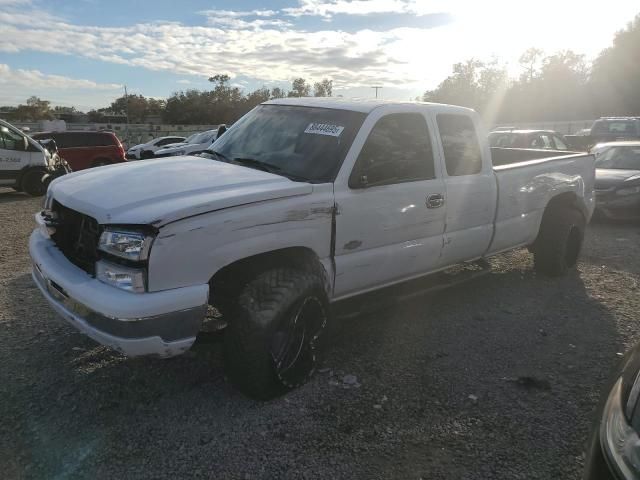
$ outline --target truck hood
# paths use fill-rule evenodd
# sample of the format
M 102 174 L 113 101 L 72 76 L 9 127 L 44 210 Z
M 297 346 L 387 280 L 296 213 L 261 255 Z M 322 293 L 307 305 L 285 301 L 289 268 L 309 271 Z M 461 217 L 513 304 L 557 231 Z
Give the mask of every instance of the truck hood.
M 596 171 L 595 188 L 599 190 L 604 190 L 622 185 L 623 182 L 630 181 L 634 181 L 640 178 L 640 170 L 607 169 L 598 169 L 597 167 Z
M 221 209 L 274 199 L 309 194 L 314 190 L 311 184 L 292 181 L 284 177 L 245 167 L 192 156 L 178 156 L 154 161 L 119 164 L 90 169 L 63 176 L 51 183 L 48 194 L 62 205 L 93 217 L 101 224 L 149 224 L 158 227 L 183 218 Z

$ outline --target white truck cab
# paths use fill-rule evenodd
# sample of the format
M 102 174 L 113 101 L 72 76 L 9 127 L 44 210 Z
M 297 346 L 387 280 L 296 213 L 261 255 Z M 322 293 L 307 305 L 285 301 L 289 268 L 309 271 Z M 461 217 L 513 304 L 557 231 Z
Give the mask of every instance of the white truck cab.
M 131 355 L 175 356 L 190 348 L 201 328 L 224 328 L 224 352 L 228 378 L 246 394 L 266 399 L 303 383 L 314 372 L 316 340 L 330 318 L 330 303 L 438 272 L 460 263 L 482 259 L 513 248 L 530 247 L 538 273 L 560 275 L 577 263 L 585 228 L 594 208 L 594 156 L 535 150 L 490 149 L 476 112 L 451 105 L 304 98 L 270 101 L 255 108 L 232 126 L 204 154 L 76 172 L 52 183 L 30 243 L 34 279 L 46 298 L 64 318 L 97 341 Z
M 0 186 L 7 186 L 34 196 L 39 196 L 44 194 L 46 190 L 46 181 L 42 181 L 44 176 L 53 172 L 55 168 L 53 155 L 38 142 L 7 122 L 0 120 Z

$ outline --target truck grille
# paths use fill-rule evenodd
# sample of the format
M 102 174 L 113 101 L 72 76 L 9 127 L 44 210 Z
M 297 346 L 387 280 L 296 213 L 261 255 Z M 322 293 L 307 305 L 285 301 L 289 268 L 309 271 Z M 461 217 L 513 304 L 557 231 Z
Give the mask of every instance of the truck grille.
M 51 237 L 55 244 L 72 263 L 91 275 L 95 275 L 95 263 L 98 259 L 98 243 L 101 232 L 98 222 L 93 218 L 66 207 L 54 200 L 52 209 L 57 215 L 57 223 L 55 232 Z

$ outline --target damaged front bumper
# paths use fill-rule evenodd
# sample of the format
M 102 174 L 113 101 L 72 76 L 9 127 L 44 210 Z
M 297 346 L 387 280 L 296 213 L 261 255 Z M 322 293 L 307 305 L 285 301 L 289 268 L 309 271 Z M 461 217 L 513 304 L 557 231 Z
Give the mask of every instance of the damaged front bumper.
M 186 352 L 194 342 L 207 311 L 208 285 L 181 288 L 159 292 L 136 294 L 118 290 L 95 279 L 68 261 L 41 229 L 36 229 L 31 235 L 29 247 L 33 263 L 32 277 L 40 290 L 57 313 L 87 336 L 128 356 L 154 355 L 162 357 L 170 357 Z

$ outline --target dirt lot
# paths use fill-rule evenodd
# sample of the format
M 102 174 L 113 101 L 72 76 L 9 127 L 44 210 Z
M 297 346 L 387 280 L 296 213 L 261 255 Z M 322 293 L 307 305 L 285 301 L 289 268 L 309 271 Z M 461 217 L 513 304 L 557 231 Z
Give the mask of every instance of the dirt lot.
M 535 276 L 526 250 L 492 259 L 493 273 L 447 291 L 388 304 L 376 312 L 355 316 L 332 326 L 326 338 L 327 348 L 323 368 L 309 384 L 285 397 L 265 404 L 247 400 L 224 382 L 217 342 L 202 343 L 184 357 L 168 360 L 124 358 L 93 343 L 56 318 L 30 280 L 27 241 L 40 201 L 0 188 L 0 476 L 7 479 L 22 478 L 180 478 L 243 479 L 298 478 L 578 479 L 584 462 L 583 448 L 602 384 L 622 351 L 639 338 L 640 226 L 599 224 L 589 226 L 586 248 L 577 272 L 556 281 Z M 520 377 L 532 377 L 530 383 L 513 381 Z

